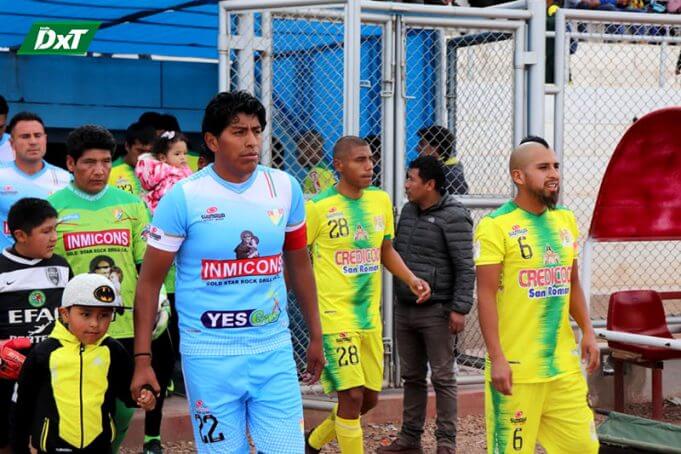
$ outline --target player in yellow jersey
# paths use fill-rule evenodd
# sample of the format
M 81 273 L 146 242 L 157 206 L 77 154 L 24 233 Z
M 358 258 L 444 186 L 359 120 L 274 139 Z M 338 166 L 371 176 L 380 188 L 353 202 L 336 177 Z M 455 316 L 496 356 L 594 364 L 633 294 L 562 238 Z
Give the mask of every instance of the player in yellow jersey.
M 578 231 L 574 215 L 569 209 L 557 205 L 560 183 L 559 165 L 555 154 L 540 137 L 527 137 L 510 156 L 510 173 L 517 190 L 517 196 L 481 220 L 475 235 L 479 321 L 487 349 L 485 400 L 488 453 L 534 453 L 537 440 L 551 454 L 596 454 L 599 448 L 592 413 L 588 405 L 587 384 L 580 366 L 580 355 L 590 373 L 600 365 L 599 352 L 578 275 L 577 258 Z M 569 322 L 570 315 L 582 330 L 581 355 Z
M 136 175 L 134 170 L 137 163 L 138 157 L 142 154 L 150 152 L 156 139 L 156 134 L 153 127 L 144 125 L 139 123 L 132 123 L 126 131 L 125 143 L 124 144 L 126 154 L 113 161 L 111 171 L 109 177 L 108 184 L 116 187 L 134 195 L 140 197 L 144 192 Z
M 308 242 L 312 249 L 313 265 L 318 292 L 325 355 L 327 363 L 321 378 L 325 392 L 337 392 L 338 405 L 331 415 L 311 432 L 307 439 L 306 452 L 318 452 L 324 444 L 336 437 L 342 453 L 363 453 L 362 431 L 359 417 L 376 405 L 383 380 L 383 350 L 380 311 L 382 266 L 408 285 L 421 303 L 431 297 L 428 283 L 417 277 L 408 269 L 391 244 L 394 232 L 392 203 L 387 193 L 370 186 L 373 176 L 372 152 L 366 141 L 354 136 L 345 136 L 338 140 L 333 149 L 333 162 L 340 179 L 338 183 L 313 197 L 306 205 Z

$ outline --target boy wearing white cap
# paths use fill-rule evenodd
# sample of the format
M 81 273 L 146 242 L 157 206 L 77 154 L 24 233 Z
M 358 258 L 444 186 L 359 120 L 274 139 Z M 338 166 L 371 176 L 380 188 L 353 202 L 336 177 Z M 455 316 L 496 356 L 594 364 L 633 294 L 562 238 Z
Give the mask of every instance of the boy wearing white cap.
M 13 453 L 29 454 L 29 442 L 40 453 L 68 452 L 77 453 L 110 453 L 114 434 L 113 416 L 116 398 L 123 400 L 128 406 L 134 407 L 129 390 L 133 367 L 132 360 L 119 342 L 106 334 L 115 311 L 121 313 L 122 305 L 110 280 L 99 274 L 80 274 L 70 281 L 64 290 L 61 306 L 59 310 L 60 318 L 49 338 L 34 348 L 24 363 L 18 384 L 15 423 L 11 433 Z M 155 407 L 155 396 L 145 389 L 136 403 L 146 411 Z

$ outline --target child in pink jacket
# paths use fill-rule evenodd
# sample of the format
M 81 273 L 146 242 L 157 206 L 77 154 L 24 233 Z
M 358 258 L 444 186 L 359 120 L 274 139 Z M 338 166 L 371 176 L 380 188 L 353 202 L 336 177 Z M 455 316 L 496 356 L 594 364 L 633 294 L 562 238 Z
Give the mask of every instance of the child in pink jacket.
M 153 213 L 162 197 L 174 184 L 192 173 L 187 164 L 186 156 L 188 152 L 188 140 L 182 133 L 175 131 L 165 131 L 158 139 L 154 145 L 152 153 L 146 153 L 140 156 L 135 168 L 135 172 L 140 181 L 141 185 L 147 193 L 142 196 L 149 209 Z

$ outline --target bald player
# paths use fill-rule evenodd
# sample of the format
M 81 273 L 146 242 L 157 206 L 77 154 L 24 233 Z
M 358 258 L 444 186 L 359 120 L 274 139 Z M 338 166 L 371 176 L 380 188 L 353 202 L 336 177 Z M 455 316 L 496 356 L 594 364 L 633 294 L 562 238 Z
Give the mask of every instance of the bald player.
M 529 136 L 512 152 L 509 166 L 512 180 L 517 189 L 517 196 L 481 220 L 475 235 L 475 250 L 479 319 L 487 350 L 485 373 L 485 403 L 488 453 L 534 453 L 537 440 L 549 453 L 597 453 L 599 448 L 592 413 L 588 403 L 588 389 L 581 365 L 591 374 L 600 364 L 599 352 L 578 275 L 577 256 L 578 229 L 573 212 L 557 204 L 560 188 L 559 164 L 555 154 L 543 138 Z M 580 349 L 570 326 L 569 316 L 576 321 L 583 334 Z

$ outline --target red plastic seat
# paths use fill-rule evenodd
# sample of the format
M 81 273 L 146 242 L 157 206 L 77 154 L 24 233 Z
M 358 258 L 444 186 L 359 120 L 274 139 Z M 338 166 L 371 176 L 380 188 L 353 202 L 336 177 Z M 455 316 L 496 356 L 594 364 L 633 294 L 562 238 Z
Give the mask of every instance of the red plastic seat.
M 636 290 L 634 291 L 622 291 L 611 294 L 609 302 L 607 321 L 607 329 L 609 330 L 674 339 L 666 323 L 664 310 L 661 298 L 657 292 L 650 290 Z M 654 347 L 622 343 L 620 342 L 608 341 L 608 345 L 613 349 L 623 350 L 641 354 L 643 360 L 652 361 L 661 361 L 673 359 L 681 359 L 681 351 L 673 350 L 660 347 Z

